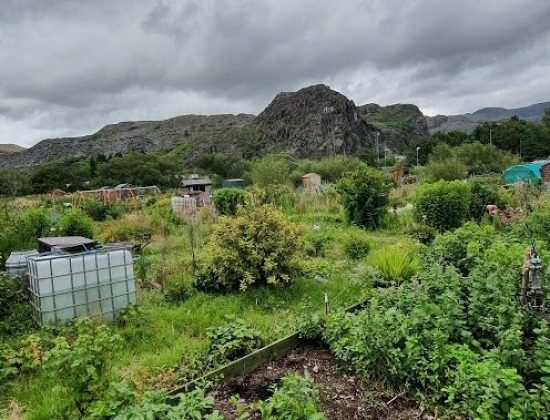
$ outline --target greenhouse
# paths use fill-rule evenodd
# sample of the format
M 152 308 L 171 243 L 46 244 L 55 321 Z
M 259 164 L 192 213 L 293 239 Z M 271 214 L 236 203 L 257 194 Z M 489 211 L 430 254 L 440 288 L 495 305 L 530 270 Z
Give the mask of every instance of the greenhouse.
M 522 182 L 538 181 L 542 179 L 541 169 L 541 165 L 537 163 L 525 163 L 521 164 L 515 165 L 506 169 L 503 174 L 503 178 L 506 184 L 511 184 L 515 183 Z

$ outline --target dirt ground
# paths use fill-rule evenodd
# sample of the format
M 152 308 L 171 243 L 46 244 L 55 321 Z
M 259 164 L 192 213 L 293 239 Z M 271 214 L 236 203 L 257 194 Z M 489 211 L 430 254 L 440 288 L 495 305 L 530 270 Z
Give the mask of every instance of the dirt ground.
M 214 397 L 215 402 L 214 406 L 225 418 L 232 419 L 238 418 L 235 410 L 229 402 L 229 398 L 236 394 L 247 403 L 268 398 L 271 394 L 270 386 L 278 384 L 281 378 L 288 373 L 296 371 L 301 372 L 307 370 L 313 379 L 316 386 L 321 393 L 322 407 L 328 419 L 400 419 L 433 419 L 434 417 L 423 413 L 416 403 L 408 398 L 403 394 L 392 392 L 377 383 L 361 380 L 354 376 L 350 371 L 339 365 L 327 349 L 321 348 L 306 347 L 297 349 L 282 359 L 272 362 L 243 378 L 236 378 L 225 384 L 219 385 L 212 390 L 210 394 Z

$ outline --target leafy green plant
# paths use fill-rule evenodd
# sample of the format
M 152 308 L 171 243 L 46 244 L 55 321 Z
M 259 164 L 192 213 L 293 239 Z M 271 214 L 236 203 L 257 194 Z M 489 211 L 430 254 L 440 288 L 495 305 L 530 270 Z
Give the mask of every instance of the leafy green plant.
M 112 383 L 105 399 L 93 403 L 88 410 L 88 416 L 92 419 L 107 419 L 128 420 L 139 419 L 162 420 L 166 419 L 173 420 L 183 419 L 196 420 L 221 420 L 224 418 L 216 411 L 212 411 L 213 397 L 206 395 L 205 388 L 200 387 L 186 393 L 178 394 L 174 400 L 170 400 L 164 391 L 147 391 L 140 398 L 127 385 Z
M 327 245 L 334 239 L 332 235 L 324 233 L 320 233 L 310 232 L 305 237 L 305 253 L 310 256 L 315 256 L 317 257 L 324 256 L 326 249 Z
M 82 236 L 90 238 L 93 238 L 93 220 L 81 211 L 76 209 L 72 209 L 65 212 L 60 218 L 57 227 L 59 235 L 64 236 Z
M 266 400 L 259 402 L 256 407 L 261 414 L 262 418 L 269 419 L 281 419 L 298 420 L 302 419 L 315 420 L 321 420 L 326 418 L 320 407 L 320 396 L 318 391 L 314 386 L 313 380 L 306 371 L 303 376 L 296 373 L 292 373 L 285 376 L 282 380 L 282 384 L 278 387 L 273 388 L 273 395 Z
M 244 290 L 252 286 L 261 285 L 282 285 L 290 283 L 293 275 L 299 272 L 298 252 L 300 248 L 300 232 L 297 227 L 287 221 L 283 215 L 269 206 L 261 206 L 257 208 L 250 209 L 233 218 L 222 217 L 218 224 L 214 226 L 211 238 L 205 250 L 203 270 L 195 278 L 194 283 L 199 288 L 210 290 Z
M 482 217 L 487 214 L 486 205 L 492 204 L 500 206 L 505 205 L 498 193 L 498 189 L 483 182 L 478 181 L 470 183 L 470 201 L 468 210 L 468 214 L 470 218 L 476 221 L 481 221 Z
M 370 251 L 371 247 L 369 240 L 363 237 L 358 235 L 354 235 L 347 239 L 344 244 L 344 252 L 347 257 L 351 259 L 357 260 L 366 257 Z
M 110 206 L 107 205 L 98 200 L 94 199 L 86 199 L 81 203 L 80 208 L 84 213 L 95 221 L 104 221 L 109 213 Z
M 386 213 L 388 202 L 388 196 L 392 182 L 386 174 L 378 170 L 364 166 L 354 172 L 345 174 L 337 183 L 337 187 L 340 201 L 344 208 L 349 222 L 358 226 L 373 229 L 378 227 L 382 218 Z
M 453 265 L 460 273 L 467 275 L 476 263 L 484 251 L 492 244 L 496 237 L 496 230 L 491 226 L 480 226 L 471 222 L 455 230 L 438 236 L 434 241 L 428 252 L 431 258 L 436 260 L 440 263 Z
M 12 279 L 0 274 L 0 336 L 6 336 L 18 334 L 30 330 L 33 326 L 31 306 L 29 302 L 26 288 L 22 279 L 18 278 Z
M 228 216 L 235 216 L 237 213 L 238 206 L 241 206 L 245 204 L 247 197 L 247 193 L 242 190 L 234 188 L 223 188 L 215 191 L 213 197 L 213 201 L 218 211 L 221 215 Z
M 414 199 L 416 216 L 418 221 L 428 225 L 440 231 L 443 231 L 459 227 L 466 219 L 470 203 L 470 191 L 468 185 L 459 181 L 446 182 L 442 181 L 432 184 L 423 184 L 418 186 Z
M 228 318 L 227 322 L 220 326 L 207 328 L 207 335 L 210 341 L 208 349 L 208 360 L 210 364 L 217 365 L 240 358 L 253 351 L 262 347 L 263 344 L 260 333 L 255 329 L 246 325 L 242 319 Z
M 97 325 L 87 319 L 80 319 L 75 322 L 74 337 L 60 336 L 54 339 L 54 347 L 44 355 L 43 367 L 53 378 L 57 379 L 69 397 L 71 404 L 67 409 L 67 415 L 75 414 L 80 417 L 85 415 L 89 406 L 93 401 L 101 399 L 107 390 L 109 383 L 109 364 L 114 353 L 121 346 L 121 339 L 118 335 L 112 334 L 109 328 L 105 325 Z
M 406 232 L 409 236 L 423 244 L 426 245 L 430 244 L 434 239 L 436 235 L 436 230 L 432 227 L 421 223 L 417 223 L 406 230 Z

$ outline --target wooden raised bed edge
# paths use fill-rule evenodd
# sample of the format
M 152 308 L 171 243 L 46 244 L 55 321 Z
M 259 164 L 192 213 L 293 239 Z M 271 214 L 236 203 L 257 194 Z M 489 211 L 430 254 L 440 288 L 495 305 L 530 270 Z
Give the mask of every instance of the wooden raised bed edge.
M 304 344 L 305 340 L 300 337 L 298 331 L 288 336 L 278 340 L 239 359 L 233 361 L 181 386 L 175 388 L 168 392 L 168 396 L 177 397 L 178 394 L 192 390 L 203 383 L 209 381 L 211 382 L 216 381 L 226 382 L 233 378 L 248 375 L 259 367 L 272 361 L 285 356 L 299 346 Z M 363 308 L 369 304 L 367 300 L 344 309 L 345 312 L 354 312 Z

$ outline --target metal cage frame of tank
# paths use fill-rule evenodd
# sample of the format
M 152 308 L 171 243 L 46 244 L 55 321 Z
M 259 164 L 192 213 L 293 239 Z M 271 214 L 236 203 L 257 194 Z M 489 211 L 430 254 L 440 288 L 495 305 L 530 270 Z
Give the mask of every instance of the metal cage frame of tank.
M 109 247 L 73 254 L 55 254 L 51 253 L 28 257 L 28 276 L 32 317 L 40 325 L 45 325 L 61 323 L 80 317 L 87 317 L 105 320 L 113 320 L 120 311 L 126 307 L 136 303 L 136 291 L 133 264 L 133 258 L 127 248 L 121 247 Z M 48 257 L 50 276 L 40 277 L 33 271 L 31 261 L 36 260 L 43 261 L 43 257 Z M 53 275 L 53 260 L 68 259 L 70 265 L 68 274 Z M 55 279 L 70 276 L 70 289 L 56 291 L 55 284 Z M 111 253 L 115 251 L 123 251 L 123 264 L 111 265 Z M 50 294 L 41 292 L 39 282 L 44 278 L 49 279 L 51 290 Z M 113 280 L 113 269 L 124 267 L 124 278 Z M 73 262 L 74 258 L 82 258 L 82 271 L 73 271 Z M 85 257 L 95 256 L 93 269 L 86 269 Z M 108 263 L 106 267 L 99 267 L 98 257 L 102 255 L 106 255 Z M 70 296 L 71 305 L 57 306 L 64 296 Z M 75 278 L 78 274 L 83 276 L 83 286 L 75 287 Z M 100 270 L 106 270 L 108 274 L 108 281 L 100 281 Z M 124 292 L 115 294 L 118 284 L 125 284 L 123 288 Z M 95 282 L 89 282 L 88 274 L 95 272 Z M 51 297 L 51 308 L 45 308 L 44 302 Z M 84 300 L 76 297 L 83 291 Z

